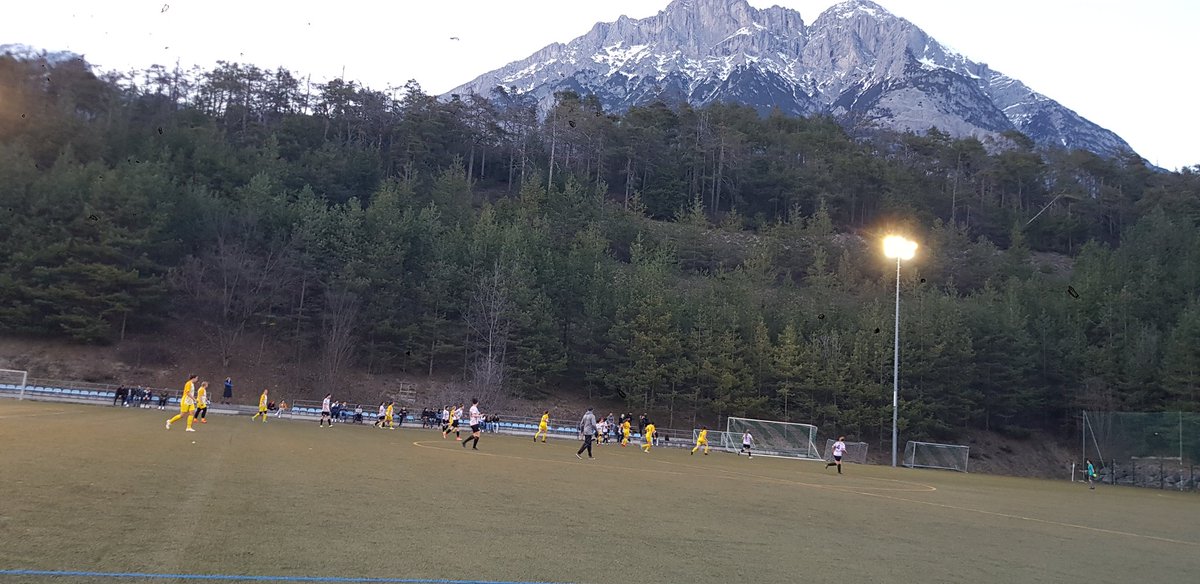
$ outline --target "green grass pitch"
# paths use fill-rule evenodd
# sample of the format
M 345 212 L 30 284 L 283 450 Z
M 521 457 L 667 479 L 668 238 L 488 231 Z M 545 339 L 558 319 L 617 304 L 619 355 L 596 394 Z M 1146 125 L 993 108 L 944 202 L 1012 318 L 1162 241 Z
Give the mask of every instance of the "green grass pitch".
M 1077 483 L 852 465 L 840 476 L 820 463 L 717 453 L 691 456 L 682 449 L 599 446 L 593 462 L 574 458 L 578 442 L 484 434 L 479 451 L 466 450 L 434 431 L 415 429 L 387 431 L 344 424 L 321 430 L 316 423 L 273 419 L 264 425 L 244 416 L 214 415 L 194 433 L 162 427 L 171 412 L 6 400 L 0 401 L 0 569 L 77 570 L 112 572 L 414 578 L 588 583 L 889 582 L 1021 583 L 1189 581 L 1200 577 L 1200 497 L 1194 494 L 1099 486 L 1094 492 Z M 41 577 L 46 582 L 110 582 L 114 579 Z M 33 576 L 0 576 L 0 583 L 40 581 Z

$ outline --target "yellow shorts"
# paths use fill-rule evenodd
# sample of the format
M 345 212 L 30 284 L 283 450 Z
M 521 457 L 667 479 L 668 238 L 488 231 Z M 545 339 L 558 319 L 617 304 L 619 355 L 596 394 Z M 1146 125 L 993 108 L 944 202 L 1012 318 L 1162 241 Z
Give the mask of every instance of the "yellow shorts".
M 187 404 L 181 404 L 180 409 L 180 413 L 182 414 L 187 413 L 193 411 L 194 407 L 193 405 Z
M 697 443 L 697 445 L 707 445 L 708 443 L 707 439 L 703 439 L 705 440 L 699 440 Z
M 539 432 L 546 432 L 547 430 L 547 426 L 545 425 L 539 425 Z

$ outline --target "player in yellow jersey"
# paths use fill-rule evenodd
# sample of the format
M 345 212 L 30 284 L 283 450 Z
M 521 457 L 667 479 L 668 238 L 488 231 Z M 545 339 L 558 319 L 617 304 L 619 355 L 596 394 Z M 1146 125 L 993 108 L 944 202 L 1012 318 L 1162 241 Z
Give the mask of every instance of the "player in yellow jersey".
M 547 409 L 541 417 L 538 429 L 533 439 L 536 443 L 540 434 L 543 443 L 545 443 L 548 436 L 549 411 Z
M 184 387 L 183 394 L 180 399 L 180 413 L 166 421 L 166 429 L 169 430 L 172 423 L 186 417 L 186 422 L 187 426 L 186 431 L 191 432 L 195 431 L 192 427 L 195 404 L 194 391 L 194 385 L 198 376 L 194 375 L 190 375 L 187 380 Z
M 644 436 L 645 442 L 642 447 L 644 452 L 647 452 L 651 449 L 656 429 L 653 423 L 646 425 L 644 432 Z
M 459 427 L 462 414 L 462 405 L 456 406 L 451 405 L 449 412 L 450 416 L 449 421 L 449 425 L 443 430 L 443 439 L 447 438 L 450 432 L 454 432 L 456 435 L 456 440 L 461 440 Z
M 621 425 L 622 438 L 621 445 L 622 447 L 626 447 L 629 442 L 631 434 L 631 423 L 627 417 Z
M 207 424 L 206 415 L 209 402 L 207 396 L 208 381 L 201 383 L 196 395 L 196 409 L 193 418 L 203 424 Z
M 703 446 L 704 450 L 703 454 L 708 455 L 710 450 L 707 438 L 707 433 L 708 431 L 706 426 L 702 426 L 699 434 L 697 437 L 695 447 L 691 450 L 691 454 L 695 455 L 695 452 Z
M 395 430 L 395 426 L 393 425 L 394 417 L 394 401 L 389 401 L 386 408 L 385 412 L 385 416 L 386 428 Z
M 252 421 L 261 416 L 263 422 L 267 422 L 268 412 L 268 390 L 264 389 L 260 397 L 258 408 L 259 412 L 252 417 Z

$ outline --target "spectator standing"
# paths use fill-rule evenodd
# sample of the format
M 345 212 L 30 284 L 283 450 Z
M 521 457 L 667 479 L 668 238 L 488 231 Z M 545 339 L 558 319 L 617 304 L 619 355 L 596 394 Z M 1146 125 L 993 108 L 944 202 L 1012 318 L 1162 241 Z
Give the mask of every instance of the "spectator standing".
M 580 422 L 579 429 L 583 437 L 584 442 L 576 454 L 577 458 L 582 459 L 582 453 L 586 450 L 588 453 L 588 459 L 594 459 L 592 452 L 592 444 L 596 429 L 596 420 L 593 413 L 593 409 L 589 407 Z
M 233 384 L 231 378 L 227 377 L 224 382 L 224 386 L 223 399 L 222 403 L 227 404 L 231 402 L 233 395 Z

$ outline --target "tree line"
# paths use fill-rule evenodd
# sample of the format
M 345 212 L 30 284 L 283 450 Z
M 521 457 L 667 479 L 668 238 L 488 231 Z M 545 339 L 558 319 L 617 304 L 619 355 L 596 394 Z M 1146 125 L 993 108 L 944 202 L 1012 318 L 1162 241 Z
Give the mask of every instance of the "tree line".
M 531 397 L 570 390 L 623 399 L 634 409 L 660 411 L 668 426 L 740 415 L 809 422 L 878 442 L 890 433 L 894 268 L 879 252 L 879 237 L 895 229 L 920 241 L 918 257 L 901 271 L 901 425 L 907 438 L 951 439 L 965 427 L 984 427 L 1019 434 L 1033 428 L 1061 429 L 1079 408 L 1148 410 L 1200 408 L 1200 304 L 1200 196 L 1197 169 L 1158 173 L 1133 154 L 1108 160 L 1083 152 L 1039 150 L 1017 133 L 1002 145 L 940 133 L 847 132 L 830 119 L 757 115 L 751 108 L 653 103 L 618 114 L 604 111 L 594 98 L 563 92 L 547 113 L 528 97 L 509 90 L 438 100 L 413 83 L 379 92 L 339 78 L 315 85 L 290 72 L 224 62 L 211 70 L 151 70 L 98 77 L 80 60 L 61 63 L 0 57 L 0 229 L 0 331 L 106 344 L 179 318 L 194 322 L 206 346 L 229 364 L 246 335 L 263 335 L 292 347 L 295 361 L 319 364 L 318 384 L 331 385 L 349 368 L 450 376 L 503 393 Z

